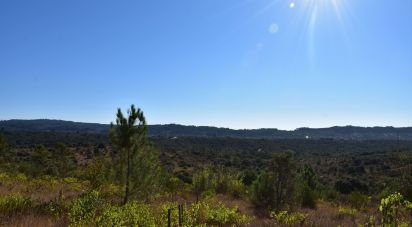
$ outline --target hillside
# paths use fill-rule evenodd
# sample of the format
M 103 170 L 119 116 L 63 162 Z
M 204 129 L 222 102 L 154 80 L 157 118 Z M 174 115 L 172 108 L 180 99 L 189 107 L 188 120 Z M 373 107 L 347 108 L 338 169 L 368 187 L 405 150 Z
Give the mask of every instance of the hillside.
M 412 127 L 399 128 L 389 127 L 359 127 L 351 126 L 323 128 L 300 128 L 292 131 L 273 129 L 253 129 L 235 130 L 227 128 L 222 128 L 202 126 L 188 126 L 173 124 L 165 125 L 150 125 L 148 130 L 151 137 L 223 137 L 246 138 L 286 139 L 295 139 L 308 138 L 317 139 L 321 138 L 338 139 L 369 140 L 412 140 Z M 0 131 L 20 131 L 43 132 L 87 133 L 106 134 L 109 128 L 108 124 L 86 123 L 74 122 L 70 121 L 41 119 L 39 120 L 12 120 L 0 121 Z

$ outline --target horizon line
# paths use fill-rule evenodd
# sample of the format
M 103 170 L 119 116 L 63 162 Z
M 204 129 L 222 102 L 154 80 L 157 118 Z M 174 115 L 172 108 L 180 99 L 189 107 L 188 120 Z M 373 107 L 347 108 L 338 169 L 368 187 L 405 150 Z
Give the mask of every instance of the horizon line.
M 335 125 L 323 127 L 310 127 L 304 126 L 293 129 L 282 129 L 274 127 L 260 128 L 234 128 L 222 126 L 206 125 L 183 124 L 177 123 L 156 123 L 154 124 L 147 124 L 148 126 L 167 125 L 175 125 L 191 127 L 210 127 L 222 129 L 237 130 L 263 130 L 268 129 L 284 131 L 295 131 L 301 129 L 325 129 L 337 127 L 344 127 L 367 128 L 412 128 L 412 126 L 395 126 L 391 125 L 383 126 L 376 125 L 372 126 L 363 126 L 347 124 L 348 125 Z M 37 118 L 35 119 L 0 119 L 0 123 L 2 121 L 10 121 L 14 120 L 27 121 L 46 120 L 55 121 L 60 121 L 78 123 L 91 124 L 110 125 L 110 123 L 92 122 L 81 121 L 71 120 L 56 119 L 46 118 Z

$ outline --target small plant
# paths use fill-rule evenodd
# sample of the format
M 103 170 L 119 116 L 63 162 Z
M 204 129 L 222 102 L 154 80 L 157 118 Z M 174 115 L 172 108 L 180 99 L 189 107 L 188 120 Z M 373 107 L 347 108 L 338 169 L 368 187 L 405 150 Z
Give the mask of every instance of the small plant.
M 405 200 L 403 196 L 399 193 L 393 193 L 387 197 L 382 199 L 379 208 L 379 210 L 382 214 L 382 225 L 386 227 L 399 226 L 397 225 L 402 223 L 401 216 L 402 210 L 407 209 L 411 209 L 411 204 L 409 201 Z
M 64 182 L 69 184 L 76 183 L 78 182 L 77 178 L 71 177 L 65 177 L 67 178 L 63 178 L 63 180 Z
M 78 198 L 73 201 L 72 202 L 69 208 L 68 217 L 71 225 L 78 226 L 82 226 L 95 223 L 97 216 L 97 209 L 103 209 L 104 205 L 102 201 L 99 197 L 99 192 L 95 191 L 88 192 L 82 195 Z
M 197 197 L 197 200 L 199 200 L 202 194 L 205 195 L 213 195 L 215 192 L 217 181 L 214 172 L 208 167 L 206 167 L 194 173 L 192 178 L 193 182 L 193 187 Z
M 222 204 L 218 204 L 217 206 L 209 210 L 206 214 L 206 219 L 207 223 L 212 224 L 220 225 L 233 224 L 238 224 L 236 225 L 247 223 L 249 219 L 246 215 L 243 215 L 239 213 L 237 207 L 233 208 L 228 208 L 226 207 Z
M 356 215 L 358 212 L 358 210 L 353 208 L 349 208 L 339 207 L 339 215 L 342 216 L 348 215 L 348 216 L 352 217 L 356 216 Z
M 284 224 L 290 226 L 297 224 L 303 224 L 307 217 L 307 214 L 302 213 L 298 212 L 294 213 L 290 213 L 287 211 L 281 211 L 277 213 L 276 212 L 272 212 L 271 214 L 271 217 L 275 219 L 276 222 L 280 224 Z
M 371 215 L 368 220 L 368 221 L 366 225 L 368 227 L 374 227 L 375 225 L 375 216 L 373 215 Z
M 131 202 L 123 206 L 111 205 L 107 205 L 104 209 L 101 214 L 97 219 L 97 226 L 157 226 L 156 218 L 150 205 L 135 202 Z
M 11 194 L 4 197 L 0 197 L 0 213 L 5 214 L 11 215 L 12 214 L 20 214 L 26 212 L 33 207 L 33 202 L 30 198 L 17 194 Z
M 357 191 L 353 191 L 355 192 L 351 192 L 348 197 L 348 201 L 352 208 L 359 210 L 365 209 L 370 201 L 370 197 L 361 193 Z
M 229 208 L 225 206 L 221 203 L 210 200 L 203 200 L 199 202 L 193 204 L 184 210 L 184 226 L 196 226 L 205 224 L 215 226 L 229 225 L 234 226 L 232 225 L 238 226 L 236 225 L 246 224 L 250 222 L 252 218 L 246 215 L 241 214 L 236 207 L 234 208 Z
M 8 175 L 10 174 L 4 173 L 0 173 L 0 185 L 4 185 L 8 186 L 11 185 L 12 181 L 12 176 Z

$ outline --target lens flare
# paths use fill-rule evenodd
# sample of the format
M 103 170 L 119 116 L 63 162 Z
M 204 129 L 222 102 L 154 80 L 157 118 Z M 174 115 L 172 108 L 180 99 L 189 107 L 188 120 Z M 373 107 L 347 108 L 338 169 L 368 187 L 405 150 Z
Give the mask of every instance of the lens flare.
M 307 46 L 308 56 L 311 62 L 313 62 L 316 55 L 315 52 L 316 29 L 319 24 L 319 22 L 323 22 L 332 20 L 336 20 L 342 32 L 343 37 L 346 37 L 345 30 L 345 16 L 350 15 L 349 10 L 349 6 L 348 2 L 351 0 L 293 0 L 288 3 L 288 9 L 295 9 L 291 16 L 290 20 L 298 22 L 299 26 L 303 26 L 300 30 L 304 32 L 306 37 L 307 42 Z M 282 8 L 286 10 L 285 5 L 282 4 L 282 1 L 278 0 L 273 0 L 258 13 L 268 12 L 272 9 L 276 7 Z M 283 26 L 280 23 L 279 26 Z

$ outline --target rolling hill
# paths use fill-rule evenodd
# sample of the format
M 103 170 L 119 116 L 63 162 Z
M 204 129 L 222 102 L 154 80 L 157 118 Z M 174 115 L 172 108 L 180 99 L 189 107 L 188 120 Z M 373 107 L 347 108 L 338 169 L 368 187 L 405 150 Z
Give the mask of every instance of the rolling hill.
M 286 139 L 301 139 L 305 138 L 312 139 L 335 139 L 358 140 L 412 140 L 412 127 L 397 128 L 393 127 L 362 127 L 350 126 L 323 128 L 300 128 L 292 131 L 273 129 L 251 129 L 237 130 L 226 128 L 222 128 L 203 126 L 188 126 L 173 124 L 165 125 L 149 125 L 148 129 L 150 137 L 224 137 L 243 138 Z M 76 133 L 101 134 L 107 134 L 110 126 L 106 124 L 86 123 L 58 120 L 38 119 L 40 120 L 10 120 L 0 121 L 0 132 L 14 131 L 33 132 L 53 132 Z

